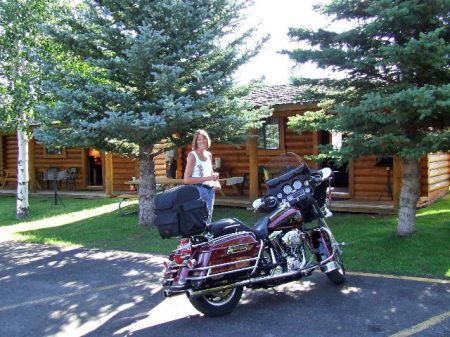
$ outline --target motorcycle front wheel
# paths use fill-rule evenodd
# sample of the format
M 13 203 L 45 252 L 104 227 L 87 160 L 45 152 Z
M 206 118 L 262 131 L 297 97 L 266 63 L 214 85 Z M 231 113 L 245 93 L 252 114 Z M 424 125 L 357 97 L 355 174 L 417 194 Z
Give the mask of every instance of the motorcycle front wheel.
M 206 316 L 213 317 L 229 314 L 237 305 L 242 295 L 243 289 L 242 287 L 238 287 L 229 289 L 203 296 L 195 297 L 189 297 L 189 301 L 195 308 Z
M 340 254 L 337 250 L 335 253 L 335 262 L 340 266 L 336 269 L 326 273 L 326 274 L 330 281 L 337 285 L 343 284 L 345 281 L 345 268 L 341 258 Z

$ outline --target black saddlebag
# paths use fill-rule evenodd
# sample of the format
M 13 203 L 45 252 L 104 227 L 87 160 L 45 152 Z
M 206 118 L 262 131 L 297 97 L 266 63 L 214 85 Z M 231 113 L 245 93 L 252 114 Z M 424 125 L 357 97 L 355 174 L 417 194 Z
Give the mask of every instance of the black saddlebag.
M 158 195 L 155 200 L 155 224 L 162 238 L 169 238 L 177 236 L 181 236 L 185 237 L 195 235 L 204 231 L 206 227 L 206 223 L 208 216 L 208 209 L 205 201 L 201 199 L 198 190 L 193 186 L 187 185 L 183 185 L 171 189 Z

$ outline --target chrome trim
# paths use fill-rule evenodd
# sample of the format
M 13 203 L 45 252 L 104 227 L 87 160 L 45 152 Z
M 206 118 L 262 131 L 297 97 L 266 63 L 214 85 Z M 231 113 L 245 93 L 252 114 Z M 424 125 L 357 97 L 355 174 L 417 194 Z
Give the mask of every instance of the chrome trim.
M 261 259 L 262 254 L 264 246 L 264 244 L 263 240 L 260 240 L 260 250 L 257 258 L 257 262 L 255 264 L 254 268 L 250 274 L 250 275 L 254 274 L 257 268 L 259 260 Z
M 337 262 L 333 261 L 330 262 L 320 267 L 321 271 L 325 273 L 329 273 L 330 272 L 338 269 L 341 268 L 339 264 Z
M 196 268 L 191 269 L 190 272 L 199 272 L 207 270 L 207 274 L 204 276 L 191 277 L 187 277 L 186 280 L 202 280 L 223 275 L 242 271 L 251 269 L 255 270 L 257 266 L 257 261 L 259 260 L 259 256 L 254 258 L 248 259 L 239 260 L 227 263 L 209 266 Z M 248 262 L 252 262 L 255 261 L 254 265 L 252 265 L 248 267 L 240 268 L 218 273 L 212 273 L 212 269 L 215 268 L 225 267 L 228 266 L 233 265 L 237 263 Z
M 334 257 L 336 248 L 335 247 L 336 242 L 333 235 L 330 230 L 326 227 L 322 227 L 321 230 L 324 230 L 327 234 L 329 237 L 332 249 L 331 255 L 324 260 L 319 263 L 319 264 L 321 267 L 330 262 Z
M 220 264 L 203 267 L 195 268 L 189 270 L 194 272 L 197 271 L 201 271 L 209 269 L 224 267 L 238 263 L 245 262 L 250 262 L 258 259 L 258 257 L 254 257 L 254 258 L 239 260 L 238 260 L 231 262 Z
M 202 280 L 210 278 L 213 278 L 218 276 L 222 276 L 228 274 L 234 273 L 251 269 L 254 269 L 254 266 L 249 266 L 251 267 L 248 267 L 237 269 L 227 271 L 219 273 L 213 274 L 209 274 L 204 276 L 192 277 L 186 277 L 186 280 L 193 281 Z
M 301 270 L 293 271 L 275 275 L 267 276 L 256 278 L 252 278 L 238 282 L 212 288 L 194 291 L 193 289 L 187 289 L 185 294 L 189 297 L 193 297 L 204 296 L 213 293 L 237 287 L 241 287 L 255 284 L 267 281 L 272 281 L 283 278 L 296 276 L 305 275 L 312 271 L 318 267 L 318 265 L 317 265 Z

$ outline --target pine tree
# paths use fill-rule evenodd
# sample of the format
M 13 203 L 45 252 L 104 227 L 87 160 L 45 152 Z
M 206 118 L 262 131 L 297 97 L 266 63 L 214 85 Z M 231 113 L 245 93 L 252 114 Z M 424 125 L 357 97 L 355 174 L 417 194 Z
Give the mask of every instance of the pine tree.
M 290 30 L 289 35 L 294 40 L 307 42 L 311 48 L 294 50 L 287 52 L 293 60 L 299 63 L 311 61 L 322 67 L 345 72 L 345 79 L 339 80 L 315 81 L 314 88 L 322 94 L 322 110 L 291 119 L 289 125 L 300 131 L 312 128 L 316 130 L 335 130 L 344 132 L 347 136 L 340 152 L 343 158 L 352 159 L 367 155 L 398 155 L 403 162 L 403 173 L 397 234 L 401 236 L 412 234 L 416 229 L 416 205 L 420 194 L 419 159 L 429 152 L 448 151 L 450 147 L 450 69 L 449 64 L 450 44 L 450 0 L 373 0 L 369 1 L 349 0 L 333 0 L 328 4 L 316 8 L 324 14 L 333 16 L 335 20 L 349 20 L 353 27 L 339 33 L 321 29 L 314 31 L 303 28 Z M 311 80 L 300 79 L 296 82 L 311 84 Z
M 63 60 L 54 65 L 50 75 L 54 78 L 47 83 L 54 102 L 41 108 L 41 112 L 48 122 L 36 135 L 46 142 L 56 142 L 70 146 L 94 147 L 100 149 L 140 159 L 139 222 L 144 225 L 153 223 L 154 211 L 154 199 L 156 191 L 154 158 L 162 151 L 157 144 L 173 147 L 190 143 L 193 132 L 199 128 L 207 129 L 215 141 L 227 141 L 244 134 L 246 125 L 255 119 L 256 112 L 250 112 L 242 97 L 246 92 L 234 88 L 232 76 L 239 66 L 248 61 L 260 47 L 259 42 L 251 49 L 245 49 L 246 40 L 254 33 L 252 29 L 238 35 L 237 30 L 242 19 L 242 10 L 251 3 L 247 0 L 104 0 L 100 1 L 89 0 L 83 5 L 67 9 L 67 14 L 63 20 L 49 29 L 50 34 L 76 59 L 68 64 Z M 50 127 L 50 122 L 59 121 L 57 128 Z

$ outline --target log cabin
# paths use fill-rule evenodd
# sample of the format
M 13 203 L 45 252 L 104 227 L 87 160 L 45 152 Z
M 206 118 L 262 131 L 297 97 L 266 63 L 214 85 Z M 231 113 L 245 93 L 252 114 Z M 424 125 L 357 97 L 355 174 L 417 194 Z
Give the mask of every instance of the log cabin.
M 245 144 L 238 146 L 213 142 L 211 150 L 215 158 L 219 158 L 221 177 L 234 176 L 245 177 L 242 186 L 224 186 L 226 198 L 247 200 L 246 205 L 264 192 L 261 187 L 259 167 L 266 165 L 270 160 L 283 153 L 292 152 L 302 156 L 319 154 L 319 145 L 339 141 L 339 137 L 326 131 L 299 134 L 287 127 L 288 117 L 317 109 L 317 103 L 302 100 L 302 89 L 288 85 L 277 86 L 262 87 L 254 91 L 248 99 L 256 106 L 267 106 L 273 109 L 271 117 L 266 120 L 263 129 L 253 131 L 258 137 L 249 138 Z M 76 167 L 75 185 L 78 190 L 99 190 L 111 196 L 126 192 L 131 187 L 125 183 L 139 174 L 139 164 L 137 160 L 122 157 L 115 154 L 102 153 L 92 148 L 66 148 L 60 151 L 50 151 L 43 145 L 32 139 L 29 143 L 29 174 L 31 191 L 49 188 L 43 174 L 51 167 L 57 167 L 60 171 Z M 345 167 L 333 167 L 335 177 L 333 193 L 334 197 L 358 201 L 367 201 L 392 203 L 397 209 L 399 202 L 402 169 L 401 160 L 396 157 L 380 158 L 369 156 L 350 163 Z M 431 153 L 421 158 L 421 186 L 419 206 L 426 205 L 448 193 L 450 184 L 450 153 Z M 2 184 L 2 173 L 16 169 L 18 155 L 17 140 L 15 135 L 0 133 L 0 188 Z M 187 155 L 190 150 L 190 146 L 178 149 L 176 177 L 182 178 Z M 157 176 L 166 176 L 165 158 L 163 154 L 156 157 L 155 167 Z M 14 178 L 4 181 L 4 188 L 15 188 Z M 307 161 L 312 168 L 321 168 L 318 163 Z

